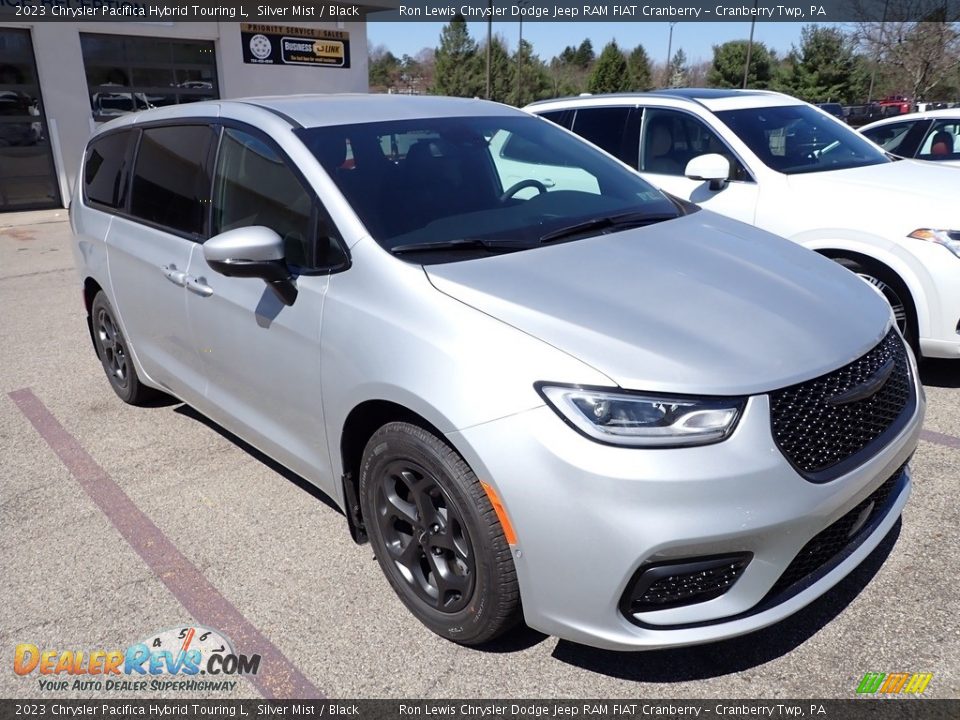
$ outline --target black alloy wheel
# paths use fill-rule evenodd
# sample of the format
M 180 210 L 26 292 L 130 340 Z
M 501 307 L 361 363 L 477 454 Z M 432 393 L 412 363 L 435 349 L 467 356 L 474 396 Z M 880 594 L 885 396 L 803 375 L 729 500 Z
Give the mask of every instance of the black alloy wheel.
M 379 478 L 375 491 L 376 521 L 390 558 L 404 579 L 423 602 L 442 612 L 458 612 L 470 601 L 476 572 L 472 544 L 461 515 L 432 474 L 414 462 L 398 460 L 389 464 Z
M 360 467 L 359 492 L 363 522 L 381 570 L 402 602 L 422 623 L 442 637 L 466 645 L 480 645 L 508 631 L 520 620 L 520 596 L 512 552 L 500 521 L 482 484 L 461 456 L 452 447 L 426 428 L 406 422 L 391 422 L 378 429 L 366 444 Z
M 91 309 L 91 325 L 95 347 L 105 373 L 113 390 L 124 402 L 134 405 L 140 405 L 157 398 L 159 392 L 141 383 L 134 366 L 127 341 L 117 321 L 113 310 L 104 293 L 100 290 L 95 297 Z

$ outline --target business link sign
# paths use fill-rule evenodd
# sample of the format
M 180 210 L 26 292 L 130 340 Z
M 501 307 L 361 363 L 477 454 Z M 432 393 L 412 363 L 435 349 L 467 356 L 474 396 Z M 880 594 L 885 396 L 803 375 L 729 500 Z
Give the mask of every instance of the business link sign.
M 251 23 L 242 23 L 241 33 L 244 62 L 249 64 L 270 65 L 292 65 L 337 68 L 350 68 L 350 44 L 348 31 L 312 29 L 294 26 L 282 26 Z

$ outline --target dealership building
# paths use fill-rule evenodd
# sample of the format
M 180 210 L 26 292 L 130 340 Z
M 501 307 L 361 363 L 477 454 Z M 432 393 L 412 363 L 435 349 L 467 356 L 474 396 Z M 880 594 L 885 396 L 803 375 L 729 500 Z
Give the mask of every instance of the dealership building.
M 298 93 L 367 92 L 368 86 L 366 15 L 352 21 L 271 23 L 211 22 L 15 22 L 6 14 L 0 15 L 0 212 L 67 206 L 85 143 L 99 123 L 136 110 L 208 99 Z M 366 13 L 389 6 L 389 0 L 367 1 Z

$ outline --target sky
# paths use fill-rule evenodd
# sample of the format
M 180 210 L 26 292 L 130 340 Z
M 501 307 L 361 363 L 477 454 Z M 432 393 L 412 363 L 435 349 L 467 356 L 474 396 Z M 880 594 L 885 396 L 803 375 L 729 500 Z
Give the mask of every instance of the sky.
M 641 43 L 654 63 L 665 63 L 668 48 L 669 22 L 523 22 L 523 37 L 532 43 L 536 54 L 547 61 L 569 45 L 579 45 L 584 38 L 589 38 L 597 55 L 608 41 L 614 38 L 623 49 L 631 49 Z M 674 26 L 672 53 L 682 47 L 690 63 L 712 59 L 712 46 L 731 40 L 748 39 L 751 23 L 746 22 L 679 22 Z M 415 55 L 423 47 L 437 47 L 444 22 L 374 22 L 368 22 L 367 33 L 370 46 L 382 44 L 399 57 L 405 54 Z M 799 43 L 802 23 L 757 22 L 753 38 L 782 55 Z M 505 37 L 509 49 L 516 48 L 519 28 L 517 22 L 494 22 L 492 31 Z M 467 22 L 472 37 L 481 42 L 485 40 L 487 30 L 485 21 Z

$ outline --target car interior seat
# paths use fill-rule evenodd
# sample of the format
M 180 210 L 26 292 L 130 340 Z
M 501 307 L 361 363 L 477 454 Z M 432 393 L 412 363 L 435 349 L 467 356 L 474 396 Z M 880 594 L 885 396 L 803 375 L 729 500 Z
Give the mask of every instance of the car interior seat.
M 675 157 L 672 124 L 668 118 L 654 118 L 650 123 L 647 129 L 644 159 L 644 170 L 653 173 L 673 175 L 682 175 L 685 168 L 684 164 Z
M 949 132 L 941 130 L 934 135 L 931 146 L 930 155 L 937 157 L 952 155 L 954 151 L 954 144 L 953 137 Z

